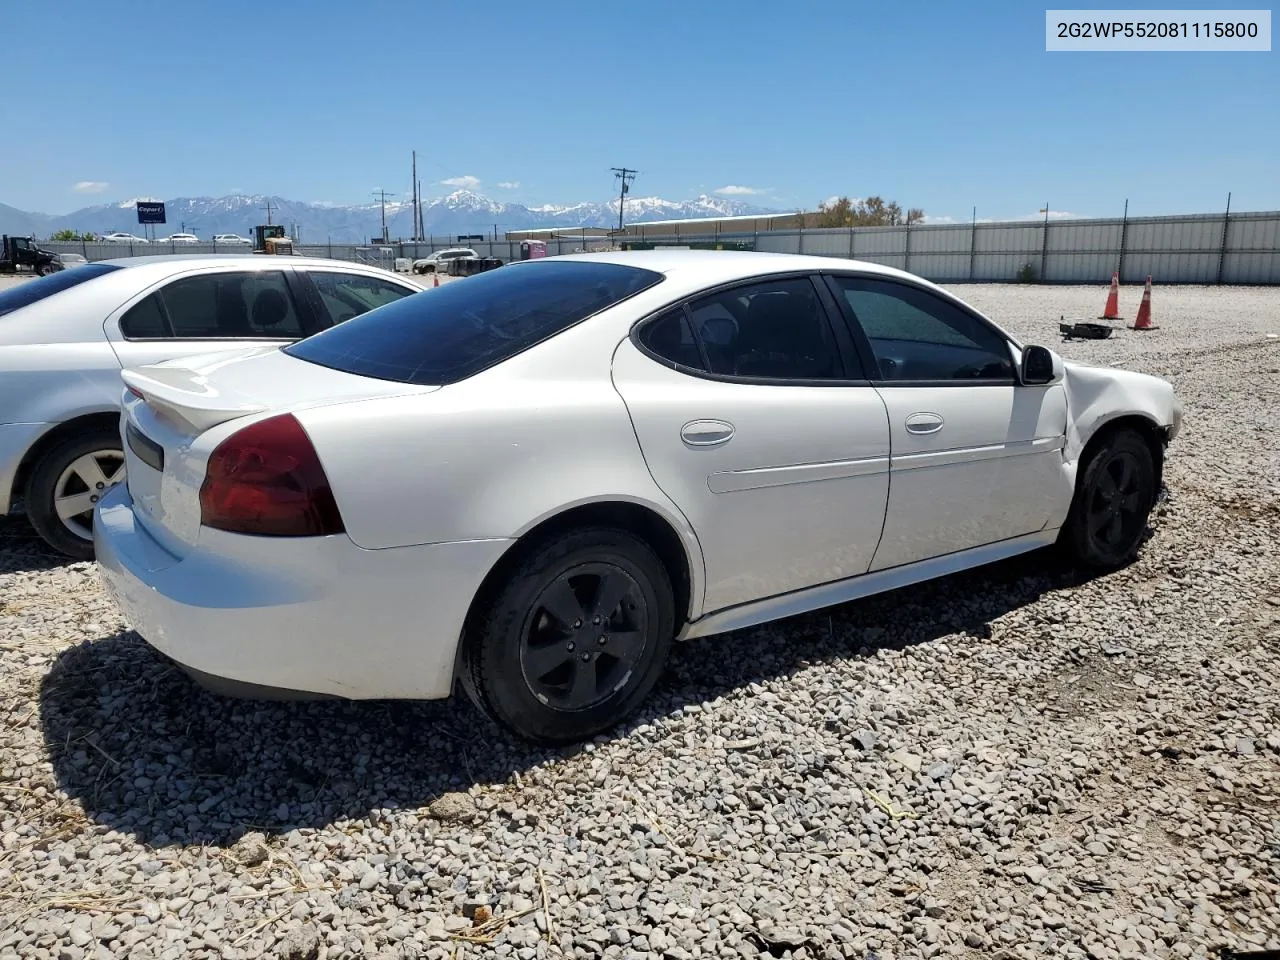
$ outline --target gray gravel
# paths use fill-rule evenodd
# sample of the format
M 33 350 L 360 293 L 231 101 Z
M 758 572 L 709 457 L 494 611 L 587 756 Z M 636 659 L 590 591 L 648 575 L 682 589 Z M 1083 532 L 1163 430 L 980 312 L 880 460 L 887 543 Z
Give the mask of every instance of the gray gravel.
M 1280 947 L 1280 366 L 1280 289 L 1156 288 L 1157 332 L 1060 346 L 1064 353 L 1171 376 L 1187 408 L 1150 541 L 1132 568 L 1087 581 L 1039 555 L 778 624 L 681 646 L 645 714 L 627 729 L 576 751 L 536 752 L 500 738 L 465 704 L 251 704 L 202 694 L 129 633 L 86 564 L 63 564 L 43 551 L 20 519 L 0 523 L 0 958 L 190 958 L 715 957 L 1210 957 L 1220 948 Z M 957 287 L 960 294 L 1030 339 L 1056 346 L 1057 315 L 1095 317 L 1106 294 L 1102 288 Z M 1131 317 L 1139 294 L 1126 287 L 1121 307 Z

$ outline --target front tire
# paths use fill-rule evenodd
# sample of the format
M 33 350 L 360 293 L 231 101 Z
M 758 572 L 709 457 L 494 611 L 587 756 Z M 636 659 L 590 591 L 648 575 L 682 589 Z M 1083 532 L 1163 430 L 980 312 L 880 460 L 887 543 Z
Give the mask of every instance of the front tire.
M 579 529 L 532 546 L 496 588 L 480 597 L 464 638 L 463 684 L 474 703 L 495 722 L 522 737 L 549 745 L 582 741 L 619 723 L 647 697 L 663 671 L 675 630 L 674 595 L 667 571 L 650 546 L 626 531 L 604 527 Z
M 1103 439 L 1086 463 L 1063 534 L 1063 544 L 1078 563 L 1096 569 L 1113 569 L 1128 563 L 1135 557 L 1146 530 L 1148 517 L 1156 499 L 1156 469 L 1153 454 L 1146 440 L 1134 431 L 1122 429 Z
M 40 457 L 28 479 L 24 494 L 27 516 L 39 535 L 57 551 L 82 562 L 93 559 L 92 514 L 98 500 L 113 486 L 124 479 L 124 457 L 118 433 L 112 430 L 96 429 L 68 437 L 56 443 Z

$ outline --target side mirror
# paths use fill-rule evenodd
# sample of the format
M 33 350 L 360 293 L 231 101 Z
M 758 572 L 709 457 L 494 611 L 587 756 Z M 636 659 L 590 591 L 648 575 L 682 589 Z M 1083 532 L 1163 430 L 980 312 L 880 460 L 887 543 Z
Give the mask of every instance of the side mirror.
M 1024 385 L 1046 385 L 1057 381 L 1064 375 L 1062 360 L 1052 351 L 1042 346 L 1029 345 L 1023 349 L 1021 364 L 1021 380 Z

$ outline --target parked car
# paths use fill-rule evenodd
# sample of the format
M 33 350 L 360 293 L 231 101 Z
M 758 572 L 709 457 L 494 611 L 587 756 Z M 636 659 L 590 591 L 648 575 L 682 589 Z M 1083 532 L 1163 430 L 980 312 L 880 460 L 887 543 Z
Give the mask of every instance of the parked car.
M 233 234 L 217 234 L 212 239 L 213 244 L 233 244 L 252 245 L 251 239 Z
M 90 262 L 83 255 L 72 253 L 60 253 L 56 256 L 64 269 L 82 266 Z
M 413 271 L 418 274 L 424 274 L 444 271 L 449 261 L 457 259 L 476 259 L 480 255 L 472 248 L 451 248 L 434 252 L 427 257 L 414 260 L 412 266 Z
M 115 243 L 148 244 L 151 242 L 147 239 L 122 232 L 112 232 L 103 235 L 98 242 Z
M 264 697 L 287 691 L 351 698 L 446 698 L 459 681 L 482 709 L 514 732 L 548 743 L 588 738 L 629 714 L 654 686 L 673 640 L 718 634 L 955 572 L 1061 542 L 1083 565 L 1112 568 L 1136 554 L 1161 483 L 1165 447 L 1181 428 L 1181 409 L 1169 382 L 1131 371 L 1067 363 L 1046 347 L 1023 344 L 940 287 L 901 271 L 855 261 L 758 253 L 671 251 L 568 256 L 517 263 L 393 303 L 283 348 L 270 345 L 126 369 L 122 424 L 129 478 L 99 502 L 94 528 L 103 579 L 137 632 L 212 689 Z
M 0 291 L 0 515 L 8 513 L 18 497 L 38 534 L 59 551 L 82 560 L 92 557 L 92 507 L 104 491 L 122 478 L 124 462 L 120 434 L 120 367 L 251 344 L 284 344 L 421 290 L 418 284 L 370 267 L 320 259 L 165 255 L 91 263 Z
M 201 242 L 196 235 L 188 233 L 176 233 L 155 242 L 161 243 L 184 244 L 197 244 Z

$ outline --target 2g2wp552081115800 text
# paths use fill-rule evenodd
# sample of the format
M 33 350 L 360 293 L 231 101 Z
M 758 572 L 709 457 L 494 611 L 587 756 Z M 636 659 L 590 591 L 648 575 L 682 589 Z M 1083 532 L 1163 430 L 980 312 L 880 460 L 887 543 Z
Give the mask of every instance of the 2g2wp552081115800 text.
M 1046 52 L 1271 52 L 1271 10 L 1046 10 Z

